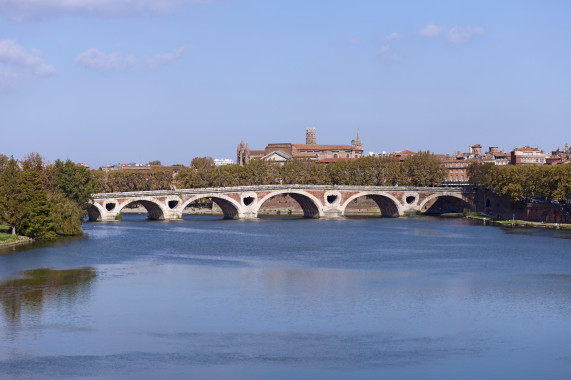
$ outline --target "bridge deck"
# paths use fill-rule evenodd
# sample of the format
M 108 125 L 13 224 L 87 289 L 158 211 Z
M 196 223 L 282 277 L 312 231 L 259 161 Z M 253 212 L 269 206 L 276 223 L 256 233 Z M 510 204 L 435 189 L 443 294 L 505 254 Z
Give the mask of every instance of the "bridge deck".
M 177 189 L 171 190 L 160 190 L 110 193 L 100 193 L 92 194 L 93 199 L 104 199 L 121 197 L 144 196 L 159 196 L 174 195 L 197 194 L 224 193 L 236 193 L 252 191 L 270 191 L 291 189 L 304 190 L 319 190 L 326 191 L 330 190 L 349 191 L 371 191 L 394 192 L 433 192 L 431 193 L 446 192 L 475 193 L 475 189 L 467 186 L 441 187 L 416 187 L 394 186 L 364 186 L 342 185 L 270 185 L 248 186 L 226 187 L 204 188 Z

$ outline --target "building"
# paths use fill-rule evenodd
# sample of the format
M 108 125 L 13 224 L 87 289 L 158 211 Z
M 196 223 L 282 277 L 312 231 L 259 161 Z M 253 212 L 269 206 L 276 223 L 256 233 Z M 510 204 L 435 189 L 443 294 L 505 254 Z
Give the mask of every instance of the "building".
M 506 165 L 510 163 L 510 154 L 503 151 L 499 151 L 498 147 L 489 147 L 489 149 L 487 153 L 486 154 L 487 157 L 492 159 L 493 163 L 497 165 Z
M 547 154 L 537 148 L 532 148 L 528 146 L 524 147 L 514 149 L 511 153 L 511 159 L 510 163 L 515 165 L 524 164 L 532 164 L 541 165 L 546 164 L 546 159 L 551 156 Z
M 215 160 L 214 158 L 214 163 L 216 166 L 229 165 L 234 164 L 234 161 L 231 159 L 222 159 L 216 158 Z
M 467 170 L 470 165 L 476 163 L 492 163 L 496 165 L 506 165 L 510 163 L 509 154 L 499 150 L 498 147 L 489 147 L 489 151 L 484 154 L 482 152 L 482 146 L 479 144 L 469 146 L 469 152 L 463 153 L 460 151 L 453 155 L 440 156 L 447 171 L 445 183 L 450 184 L 467 184 L 469 180 L 468 170 Z
M 271 143 L 266 146 L 264 150 L 250 150 L 249 145 L 242 141 L 237 148 L 237 164 L 242 165 L 249 163 L 253 159 L 261 159 L 269 161 L 283 162 L 293 158 L 305 158 L 316 161 L 320 161 L 334 159 L 352 159 L 361 157 L 363 154 L 363 145 L 360 138 L 359 132 L 357 132 L 356 140 L 352 140 L 350 145 L 339 145 L 317 144 L 316 133 L 315 127 L 306 129 L 306 144 L 282 143 Z
M 474 144 L 476 145 L 471 145 L 469 148 L 470 155 L 475 156 L 482 156 L 482 146 L 479 144 Z
M 479 158 L 471 158 L 461 155 L 449 156 L 451 155 L 446 155 L 443 159 L 442 157 L 443 164 L 447 171 L 445 179 L 445 183 L 454 184 L 463 184 L 468 183 L 469 178 L 467 171 L 469 164 L 481 162 L 483 161 Z
M 392 153 L 393 156 L 399 159 L 399 161 L 401 161 L 405 160 L 405 159 L 413 156 L 416 155 L 416 152 L 411 151 L 405 148 L 405 150 L 397 152 Z

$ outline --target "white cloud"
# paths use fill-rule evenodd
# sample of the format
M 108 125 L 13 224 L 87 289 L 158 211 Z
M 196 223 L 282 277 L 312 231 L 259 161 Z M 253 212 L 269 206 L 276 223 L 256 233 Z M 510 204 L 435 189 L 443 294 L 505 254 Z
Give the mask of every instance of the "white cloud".
M 156 69 L 180 59 L 187 47 L 182 47 L 170 53 L 163 53 L 147 57 L 137 58 L 131 54 L 127 55 L 119 53 L 113 53 L 107 54 L 95 48 L 92 48 L 79 54 L 75 60 L 85 67 L 93 70 L 108 71 L 115 71 L 133 67 L 139 67 L 145 69 Z
M 0 40 L 0 90 L 12 90 L 17 88 L 25 82 L 34 79 L 54 75 L 56 71 L 54 67 L 44 62 L 39 51 L 35 49 L 31 49 L 28 51 L 23 47 L 19 45 L 13 40 Z
M 463 43 L 467 42 L 474 37 L 484 35 L 485 32 L 483 28 L 479 27 L 472 27 L 474 28 L 469 27 L 463 28 L 457 27 L 453 27 L 447 32 L 446 38 L 450 41 L 454 43 Z
M 429 38 L 438 38 L 446 32 L 445 36 L 448 41 L 459 44 L 460 43 L 465 43 L 469 41 L 474 37 L 483 35 L 486 33 L 482 27 L 457 27 L 457 26 L 450 28 L 443 26 L 439 26 L 432 24 L 428 24 L 419 30 L 419 35 Z
M 159 68 L 167 64 L 175 61 L 181 58 L 182 54 L 188 49 L 186 47 L 182 47 L 171 53 L 164 53 L 155 55 L 150 57 L 144 58 L 141 61 L 142 66 L 148 69 L 154 69 Z
M 446 27 L 440 26 L 438 26 L 434 24 L 427 24 L 427 25 L 419 30 L 419 34 L 424 37 L 431 38 L 436 38 L 440 36 L 446 29 Z
M 134 65 L 136 61 L 135 57 L 132 55 L 125 55 L 117 53 L 106 54 L 95 48 L 90 49 L 81 53 L 76 58 L 75 60 L 87 68 L 95 70 L 99 70 L 110 71 L 123 69 Z
M 391 41 L 401 39 L 403 38 L 402 35 L 399 34 L 395 32 L 394 32 L 390 34 L 384 37 L 383 36 L 383 41 Z
M 113 17 L 134 14 L 144 12 L 167 12 L 180 4 L 191 2 L 207 2 L 215 0 L 0 0 L 0 14 L 5 14 L 9 17 L 17 21 L 32 19 L 40 19 L 48 16 L 66 14 L 93 14 L 99 16 Z

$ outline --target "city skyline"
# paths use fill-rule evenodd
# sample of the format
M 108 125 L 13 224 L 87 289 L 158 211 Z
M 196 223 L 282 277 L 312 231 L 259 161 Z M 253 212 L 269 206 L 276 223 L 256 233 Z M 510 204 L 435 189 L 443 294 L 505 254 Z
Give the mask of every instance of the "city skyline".
M 49 1 L 29 3 L 27 7 L 0 0 L 0 108 L 2 131 L 0 152 L 18 158 L 36 150 L 50 160 L 70 158 L 94 167 L 119 162 L 146 162 L 157 159 L 187 165 L 194 156 L 232 158 L 239 140 L 249 141 L 251 147 L 261 147 L 270 142 L 302 142 L 305 128 L 317 127 L 320 144 L 350 141 L 359 129 L 366 154 L 370 151 L 429 150 L 439 154 L 452 153 L 476 143 L 506 150 L 528 145 L 550 152 L 569 142 L 571 83 L 566 65 L 571 59 L 571 28 L 566 19 L 571 5 L 560 0 L 546 4 L 530 2 L 440 2 L 436 4 L 378 4 L 372 1 L 330 2 L 194 1 L 142 1 L 133 7 L 128 0 L 79 2 Z

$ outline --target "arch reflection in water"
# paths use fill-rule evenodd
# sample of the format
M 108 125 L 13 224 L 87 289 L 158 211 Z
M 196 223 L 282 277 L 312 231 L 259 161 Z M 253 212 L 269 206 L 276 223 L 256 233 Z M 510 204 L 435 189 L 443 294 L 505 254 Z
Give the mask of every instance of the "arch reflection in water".
M 37 317 L 41 316 L 44 305 L 59 302 L 74 303 L 89 296 L 92 284 L 97 275 L 95 269 L 91 267 L 74 269 L 57 270 L 42 268 L 24 271 L 19 273 L 22 277 L 7 280 L 0 283 L 0 299 L 6 324 L 14 326 L 18 324 L 23 317 L 29 315 Z

